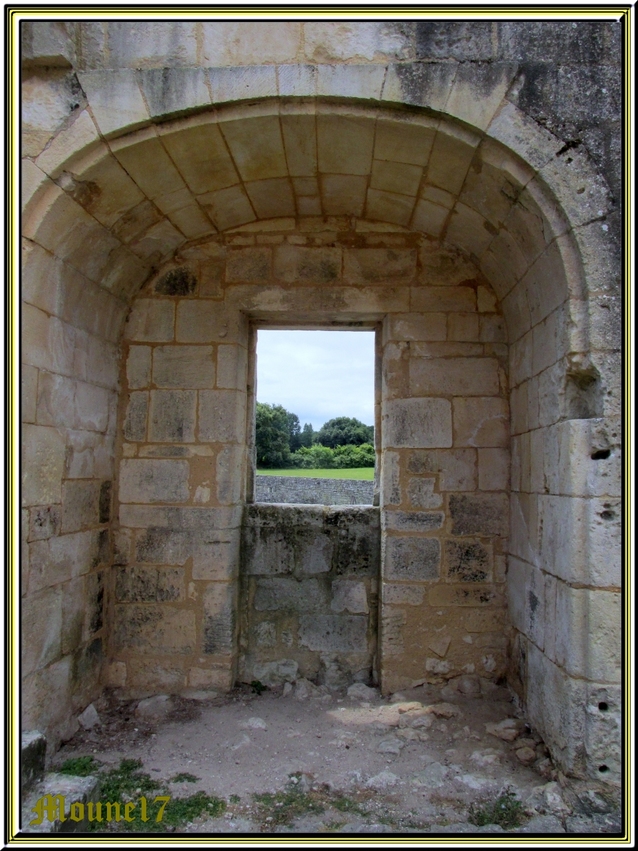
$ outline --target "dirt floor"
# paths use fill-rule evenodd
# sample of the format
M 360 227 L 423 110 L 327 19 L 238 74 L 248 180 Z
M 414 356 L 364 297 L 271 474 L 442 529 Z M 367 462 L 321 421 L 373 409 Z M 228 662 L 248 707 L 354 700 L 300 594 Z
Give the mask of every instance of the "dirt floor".
M 166 825 L 165 831 L 181 834 L 254 834 L 291 833 L 299 836 L 353 834 L 456 834 L 517 833 L 541 836 L 592 835 L 608 839 L 622 828 L 616 795 L 600 783 L 568 780 L 557 772 L 540 737 L 519 717 L 511 692 L 469 676 L 443 688 L 427 685 L 385 698 L 360 683 L 335 693 L 304 680 L 263 691 L 244 686 L 225 696 L 211 696 L 211 692 L 193 692 L 181 697 L 159 696 L 140 701 L 120 702 L 108 693 L 94 706 L 98 714 L 86 719 L 91 729 L 82 730 L 56 754 L 54 770 L 72 757 L 93 756 L 104 772 L 117 767 L 123 758 L 141 760 L 141 770 L 162 784 L 176 800 L 200 792 L 224 800 L 215 818 L 203 813 L 177 826 Z M 120 834 L 127 826 L 121 822 L 104 828 Z

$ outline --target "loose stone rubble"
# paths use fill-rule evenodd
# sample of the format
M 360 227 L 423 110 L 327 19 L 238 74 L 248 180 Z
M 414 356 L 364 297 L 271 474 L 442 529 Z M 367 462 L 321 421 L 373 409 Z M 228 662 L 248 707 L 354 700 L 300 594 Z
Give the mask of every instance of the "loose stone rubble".
M 56 765 L 73 756 L 90 754 L 107 767 L 117 765 L 122 757 L 142 759 L 144 771 L 164 782 L 185 772 L 198 778 L 195 783 L 171 783 L 171 793 L 181 797 L 199 789 L 229 801 L 224 815 L 214 819 L 200 818 L 180 829 L 187 834 L 315 833 L 476 834 L 504 832 L 499 824 L 478 826 L 468 821 L 472 811 L 508 791 L 524 804 L 521 824 L 505 832 L 546 836 L 591 833 L 603 836 L 620 830 L 619 798 L 601 783 L 568 780 L 545 755 L 542 739 L 519 715 L 512 692 L 496 686 L 489 697 L 460 694 L 442 702 L 440 688 L 425 685 L 384 699 L 377 689 L 358 684 L 337 691 L 300 679 L 286 691 L 279 685 L 258 695 L 247 686 L 223 697 L 209 691 L 207 700 L 173 699 L 173 712 L 157 723 L 138 711 L 149 702 L 102 700 L 103 725 L 77 734 L 56 756 Z M 325 810 L 322 814 L 298 813 L 291 821 L 270 823 L 252 795 L 291 789 L 291 784 L 309 795 L 324 796 Z M 521 746 L 535 755 L 531 765 L 518 757 Z M 339 801 L 339 810 L 328 801 Z M 164 706 L 172 700 L 164 694 Z

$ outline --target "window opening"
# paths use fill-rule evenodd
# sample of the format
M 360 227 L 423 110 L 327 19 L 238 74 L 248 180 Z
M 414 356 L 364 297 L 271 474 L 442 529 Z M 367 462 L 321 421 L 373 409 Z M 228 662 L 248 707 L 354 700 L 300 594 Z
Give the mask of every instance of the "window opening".
M 254 502 L 322 504 L 374 504 L 378 430 L 375 396 L 375 329 L 349 330 L 281 330 L 262 328 L 257 330 L 253 459 L 255 464 Z

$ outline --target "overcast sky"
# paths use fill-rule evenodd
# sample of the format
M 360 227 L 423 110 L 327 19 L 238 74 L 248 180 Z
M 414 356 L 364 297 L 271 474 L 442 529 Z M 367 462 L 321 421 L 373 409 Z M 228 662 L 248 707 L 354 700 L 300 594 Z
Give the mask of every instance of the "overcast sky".
M 374 332 L 324 331 L 289 331 L 259 330 L 257 350 L 257 400 L 262 403 L 280 404 L 289 411 L 298 415 L 302 427 L 309 422 L 316 431 L 328 420 L 340 416 L 354 417 L 368 425 L 374 425 Z

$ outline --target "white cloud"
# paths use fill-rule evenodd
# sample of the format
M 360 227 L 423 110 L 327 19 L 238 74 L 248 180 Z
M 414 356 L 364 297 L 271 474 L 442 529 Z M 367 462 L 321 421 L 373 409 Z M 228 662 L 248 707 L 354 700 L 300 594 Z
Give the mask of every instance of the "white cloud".
M 257 358 L 257 400 L 264 403 L 282 405 L 288 410 L 297 414 L 302 425 L 309 421 L 317 430 L 328 420 L 338 416 L 354 417 L 371 426 L 374 421 L 374 332 L 324 331 L 278 331 L 261 329 L 258 333 Z

